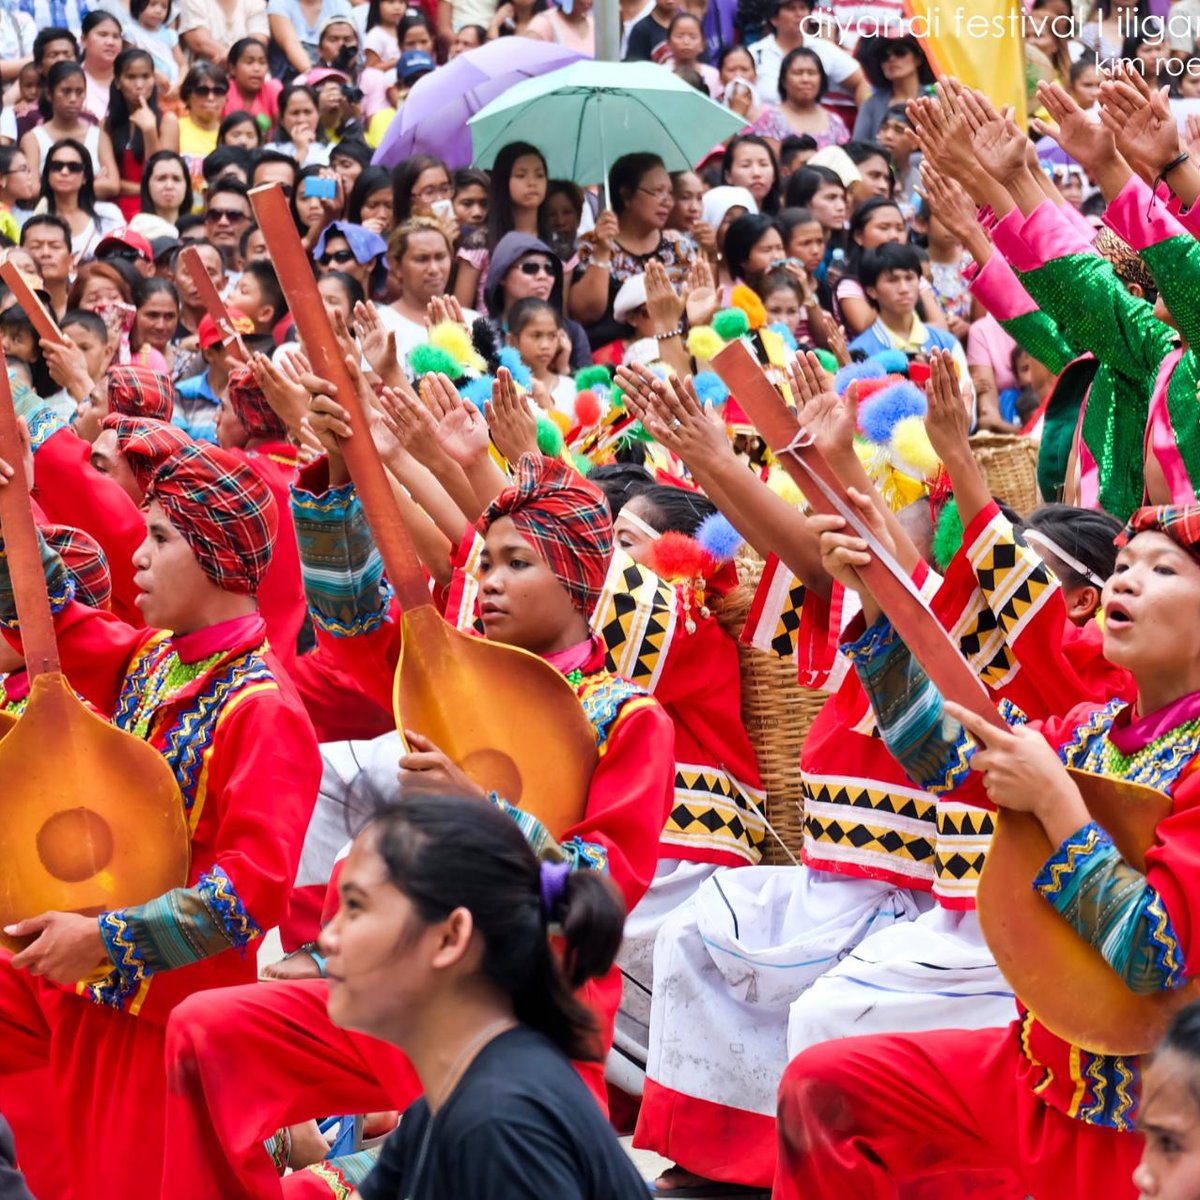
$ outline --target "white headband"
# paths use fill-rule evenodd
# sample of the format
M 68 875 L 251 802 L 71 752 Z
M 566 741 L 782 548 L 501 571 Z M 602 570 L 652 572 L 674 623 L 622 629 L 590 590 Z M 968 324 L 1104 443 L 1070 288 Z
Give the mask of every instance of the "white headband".
M 1097 574 L 1071 555 L 1044 533 L 1033 529 L 1024 529 L 1023 534 L 1025 541 L 1053 555 L 1080 575 L 1096 586 L 1102 588 L 1105 580 L 1100 579 Z
M 617 518 L 618 522 L 625 521 L 652 540 L 657 540 L 661 537 L 661 533 L 653 528 L 646 522 L 633 513 L 628 511 L 627 505 L 621 511 Z

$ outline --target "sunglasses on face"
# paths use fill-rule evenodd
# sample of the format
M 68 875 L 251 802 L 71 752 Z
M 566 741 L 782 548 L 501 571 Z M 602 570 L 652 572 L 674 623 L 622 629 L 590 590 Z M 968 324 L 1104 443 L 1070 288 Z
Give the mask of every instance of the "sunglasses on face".
M 333 263 L 340 265 L 344 265 L 356 260 L 354 253 L 348 249 L 343 249 L 339 250 L 326 252 L 318 261 L 321 266 L 327 266 Z
M 906 44 L 900 43 L 887 45 L 882 50 L 881 58 L 885 59 L 897 57 L 904 57 L 913 53 L 912 48 Z
M 80 162 L 57 160 L 47 163 L 48 172 L 63 171 L 73 175 L 80 175 L 84 173 L 84 165 Z
M 213 223 L 227 222 L 231 224 L 248 221 L 250 216 L 238 210 L 219 208 L 212 208 L 205 215 L 205 221 Z
M 534 261 L 527 261 L 520 264 L 519 269 L 521 273 L 529 277 L 535 277 L 540 274 L 551 276 L 555 275 L 551 264 L 543 260 L 536 260 Z
M 104 253 L 96 256 L 102 260 L 117 259 L 129 262 L 135 262 L 145 257 L 136 249 L 130 246 L 121 245 L 104 249 Z
M 228 94 L 228 86 L 224 85 L 199 85 L 192 89 L 191 95 L 201 98 L 212 98 L 220 96 L 224 96 Z

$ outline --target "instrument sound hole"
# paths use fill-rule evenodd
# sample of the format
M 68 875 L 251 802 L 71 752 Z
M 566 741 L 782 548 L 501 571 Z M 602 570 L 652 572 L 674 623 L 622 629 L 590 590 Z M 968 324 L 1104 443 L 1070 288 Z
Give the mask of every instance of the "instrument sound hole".
M 60 811 L 45 821 L 37 833 L 36 842 L 39 858 L 49 874 L 63 882 L 78 883 L 88 879 L 108 866 L 114 854 L 114 838 L 108 822 L 93 810 L 83 807 Z
M 481 749 L 468 754 L 460 764 L 462 770 L 484 789 L 490 791 L 495 790 L 499 796 L 514 805 L 519 804 L 522 790 L 522 781 L 519 768 L 512 758 L 500 751 L 493 749 Z

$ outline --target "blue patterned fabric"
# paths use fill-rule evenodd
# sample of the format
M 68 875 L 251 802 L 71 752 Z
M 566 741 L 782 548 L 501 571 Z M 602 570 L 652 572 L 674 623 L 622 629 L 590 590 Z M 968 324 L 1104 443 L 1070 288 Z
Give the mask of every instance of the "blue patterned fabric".
M 59 614 L 75 597 L 75 584 L 60 555 L 47 544 L 39 530 L 37 537 L 52 613 Z M 2 539 L 0 539 L 0 624 L 12 631 L 18 630 L 19 626 L 8 561 Z

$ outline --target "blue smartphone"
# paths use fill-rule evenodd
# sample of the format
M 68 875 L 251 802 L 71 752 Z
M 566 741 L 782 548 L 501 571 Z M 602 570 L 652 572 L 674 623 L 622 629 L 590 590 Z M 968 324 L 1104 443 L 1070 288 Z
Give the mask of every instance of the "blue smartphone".
M 311 176 L 304 181 L 303 194 L 305 198 L 336 199 L 337 180 L 317 176 Z

